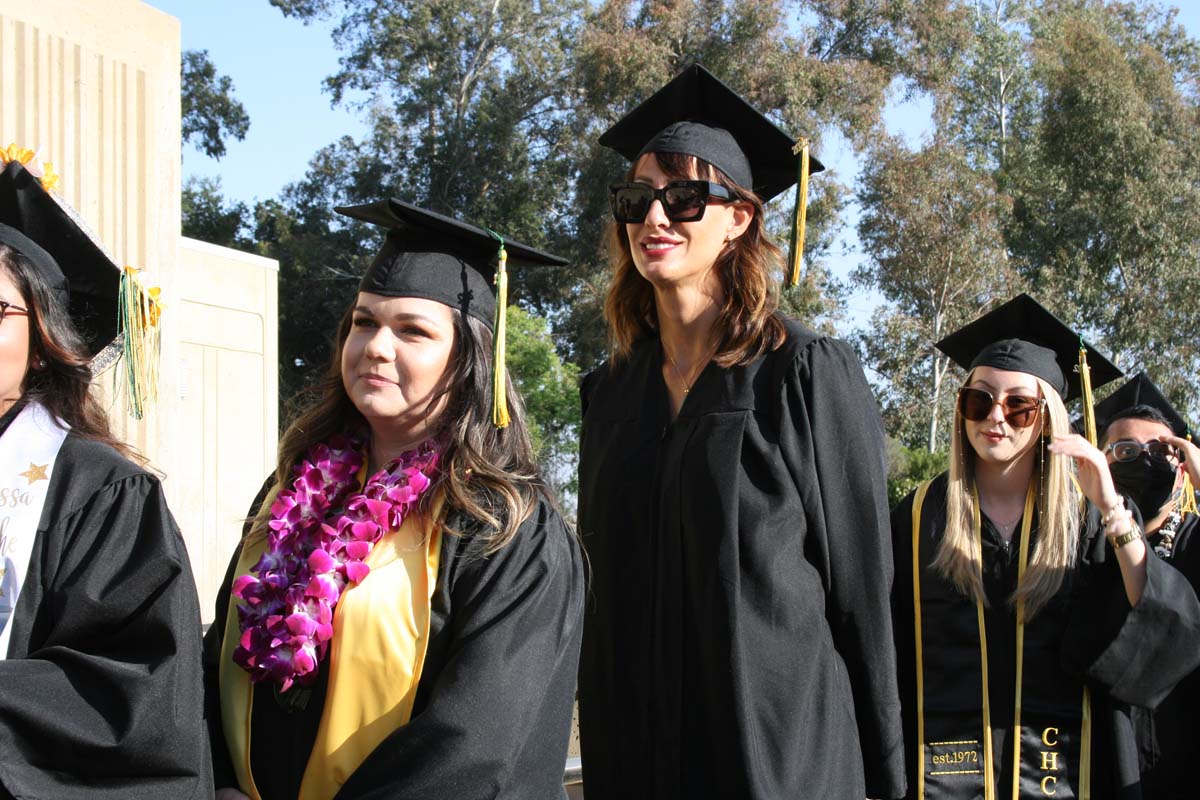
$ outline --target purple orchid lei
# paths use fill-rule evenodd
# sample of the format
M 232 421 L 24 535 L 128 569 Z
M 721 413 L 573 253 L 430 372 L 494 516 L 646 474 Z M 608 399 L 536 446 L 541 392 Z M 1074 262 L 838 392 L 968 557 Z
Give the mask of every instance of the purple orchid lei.
M 342 434 L 310 447 L 305 460 L 296 466 L 292 486 L 280 492 L 271 507 L 267 548 L 249 574 L 235 579 L 232 594 L 244 601 L 237 608 L 241 637 L 232 659 L 250 674 L 251 682 L 276 681 L 284 692 L 295 682 L 306 685 L 316 679 L 318 663 L 325 657 L 333 634 L 333 612 L 345 587 L 364 581 L 371 570 L 363 561 L 386 532 L 397 529 L 433 481 L 440 452 L 432 441 L 406 452 L 370 478 L 360 491 L 355 478 L 363 464 L 362 441 Z

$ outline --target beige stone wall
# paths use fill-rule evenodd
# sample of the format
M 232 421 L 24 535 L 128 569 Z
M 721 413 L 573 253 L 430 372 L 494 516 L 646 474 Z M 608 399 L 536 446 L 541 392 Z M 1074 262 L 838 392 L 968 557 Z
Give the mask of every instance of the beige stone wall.
M 111 397 L 111 374 L 99 379 L 117 432 L 145 453 L 164 475 L 169 501 L 188 541 L 206 618 L 211 616 L 211 597 L 238 532 L 236 521 L 269 468 L 275 449 L 277 380 L 275 262 L 180 239 L 180 30 L 178 20 L 136 0 L 0 0 L 0 146 L 13 142 L 38 150 L 61 173 L 60 195 L 83 215 L 118 263 L 147 269 L 162 288 L 165 301 L 160 399 L 141 422 L 124 414 L 122 398 Z M 219 468 L 214 459 L 232 455 L 235 462 Z
M 174 410 L 165 436 L 185 457 L 181 467 L 196 488 L 172 493 L 172 509 L 183 526 L 197 579 L 204 621 L 211 621 L 216 590 L 241 533 L 241 522 L 264 479 L 273 469 L 278 430 L 277 409 L 277 261 L 183 238 L 179 251 L 178 304 L 171 310 L 179 324 L 177 393 L 169 404 Z

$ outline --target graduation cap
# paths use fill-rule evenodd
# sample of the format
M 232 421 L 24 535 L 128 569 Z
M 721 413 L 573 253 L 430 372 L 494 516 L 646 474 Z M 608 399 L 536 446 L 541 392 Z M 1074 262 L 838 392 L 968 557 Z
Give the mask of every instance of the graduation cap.
M 791 283 L 796 286 L 803 249 L 808 176 L 825 168 L 818 160 L 810 155 L 807 138 L 796 141 L 700 64 L 692 64 L 608 129 L 598 141 L 634 162 L 645 153 L 670 153 L 694 156 L 718 168 L 737 184 L 752 189 L 765 203 L 799 182 L 792 235 Z
M 45 190 L 41 181 L 19 161 L 14 159 L 5 164 L 0 174 L 0 221 L 7 229 L 0 239 L 24 254 L 67 302 L 71 318 L 84 339 L 88 355 L 93 358 L 113 344 L 118 335 L 118 304 L 122 271 L 74 212 Z M 12 235 L 15 231 L 23 242 Z
M 77 213 L 47 190 L 58 180 L 47 164 L 41 177 L 27 166 L 35 154 L 13 145 L 0 151 L 0 228 L 0 239 L 24 254 L 65 302 L 69 314 L 82 337 L 94 376 L 124 356 L 127 410 L 136 420 L 142 418 L 146 404 L 156 398 L 159 366 L 161 309 L 157 289 L 143 286 L 133 267 L 120 268 Z
M 1166 419 L 1175 436 L 1187 439 L 1190 435 L 1189 427 L 1182 416 L 1161 392 L 1144 370 L 1113 392 L 1110 396 L 1096 406 L 1097 417 L 1107 425 L 1118 413 L 1139 405 L 1149 406 L 1160 412 Z
M 362 279 L 358 291 L 393 297 L 417 297 L 437 301 L 479 320 L 494 330 L 493 421 L 499 428 L 508 424 L 504 379 L 508 259 L 522 266 L 564 266 L 567 260 L 516 242 L 507 241 L 499 234 L 396 199 L 389 199 L 366 204 L 336 207 L 338 213 L 385 228 L 388 232 L 383 245 Z
M 980 366 L 1031 374 L 1046 381 L 1067 401 L 1090 393 L 1091 387 L 1099 387 L 1121 377 L 1123 373 L 1078 334 L 1027 294 L 1023 293 L 940 340 L 935 346 L 967 371 Z M 1080 369 L 1081 350 L 1086 350 L 1086 362 Z M 1090 386 L 1083 385 L 1090 377 Z

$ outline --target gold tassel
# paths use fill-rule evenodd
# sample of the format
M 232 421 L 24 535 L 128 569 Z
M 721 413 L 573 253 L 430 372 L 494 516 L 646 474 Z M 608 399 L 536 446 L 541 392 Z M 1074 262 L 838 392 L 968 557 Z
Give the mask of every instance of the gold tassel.
M 123 337 L 124 372 L 127 392 L 126 405 L 129 414 L 135 419 L 142 419 L 147 405 L 157 399 L 161 342 L 160 318 L 161 308 L 158 287 L 147 289 L 138 278 L 136 269 L 127 265 L 121 272 L 118 303 L 118 329 Z
M 506 269 L 507 256 L 503 238 L 489 230 L 499 241 L 498 262 L 495 276 L 496 296 L 496 303 L 493 344 L 493 424 L 498 428 L 506 428 L 510 422 L 506 394 L 506 316 L 508 277 Z
M 1093 446 L 1097 446 L 1097 429 L 1090 375 L 1090 371 L 1086 359 L 1086 350 L 1081 337 L 1080 342 L 1078 370 L 1080 377 L 1082 400 L 1082 414 L 1085 436 Z
M 793 287 L 798 286 L 802 267 L 805 241 L 810 158 L 810 146 L 808 138 L 801 138 L 792 149 L 793 153 L 800 156 L 798 182 L 791 240 L 789 285 Z
M 1190 471 L 1185 470 L 1184 481 L 1181 490 L 1179 504 L 1179 508 L 1181 515 L 1192 514 L 1200 514 L 1195 495 L 1195 489 L 1191 480 Z M 1192 442 L 1192 437 L 1190 433 L 1186 433 L 1186 438 Z

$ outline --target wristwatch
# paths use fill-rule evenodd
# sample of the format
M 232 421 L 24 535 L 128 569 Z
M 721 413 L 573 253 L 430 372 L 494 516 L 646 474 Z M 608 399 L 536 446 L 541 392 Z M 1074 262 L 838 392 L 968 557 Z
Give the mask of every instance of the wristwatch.
M 1141 538 L 1142 534 L 1137 525 L 1131 521 L 1129 530 L 1123 534 L 1119 535 L 1110 535 L 1107 537 L 1114 550 L 1119 549 L 1137 539 Z

